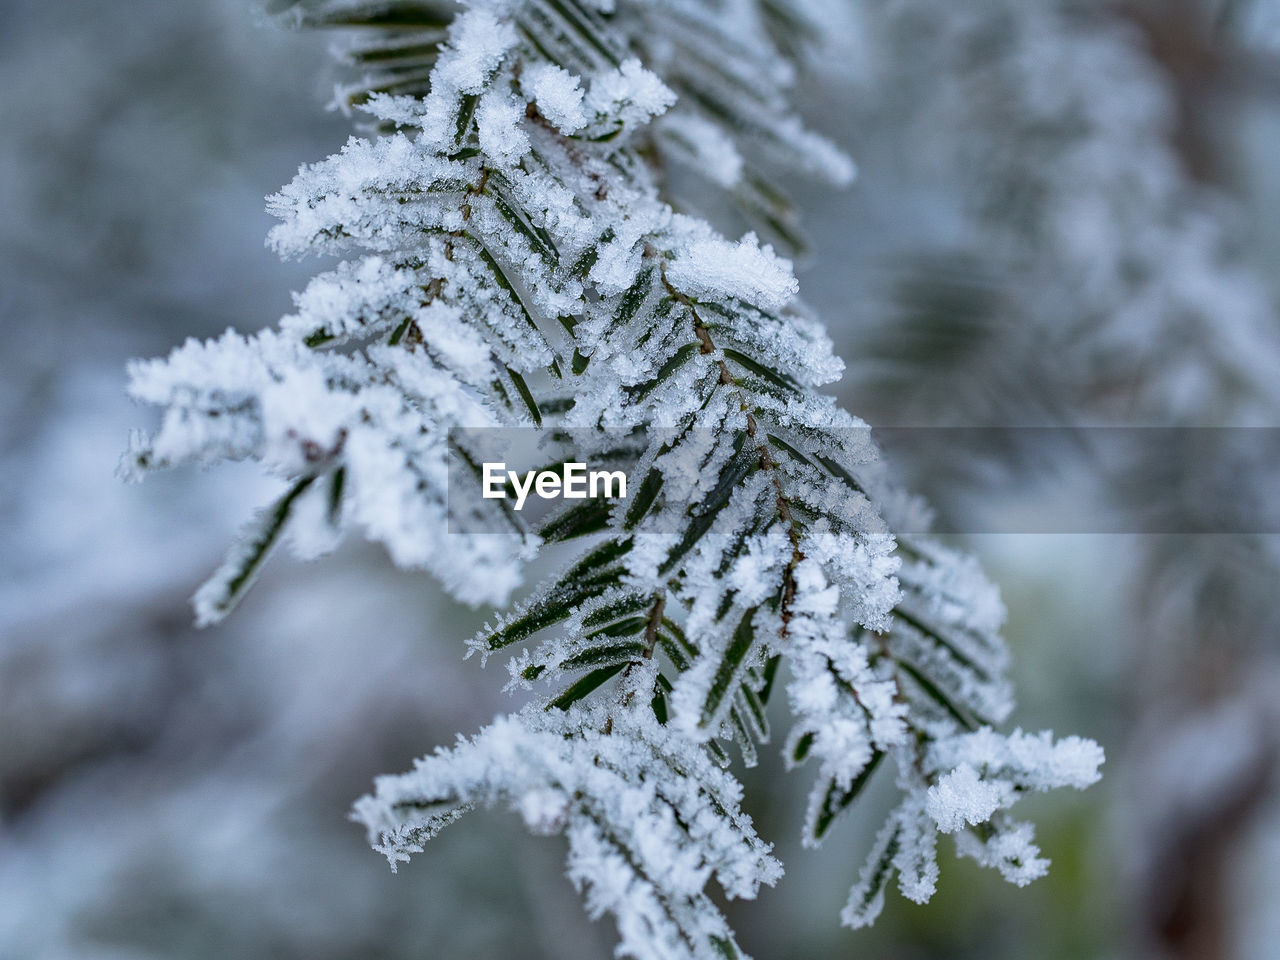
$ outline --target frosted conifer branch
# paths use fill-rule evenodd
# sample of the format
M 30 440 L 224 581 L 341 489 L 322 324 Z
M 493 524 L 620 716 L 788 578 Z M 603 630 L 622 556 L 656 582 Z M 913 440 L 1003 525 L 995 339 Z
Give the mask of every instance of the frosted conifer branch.
M 192 344 L 132 369 L 132 394 L 165 408 L 161 429 L 129 455 L 138 469 L 246 457 L 298 485 L 296 502 L 324 496 L 323 509 L 285 510 L 232 558 L 258 563 L 285 524 L 360 528 L 402 565 L 429 568 L 460 600 L 502 604 L 517 585 L 522 560 L 545 541 L 583 540 L 580 555 L 470 642 L 485 657 L 510 654 L 511 686 L 539 691 L 526 707 L 400 776 L 383 778 L 355 812 L 393 866 L 476 804 L 513 807 L 535 832 L 569 836 L 569 872 L 593 912 L 616 916 L 623 955 L 646 959 L 740 956 L 732 933 L 706 892 L 713 878 L 729 896 L 750 897 L 781 870 L 738 807 L 741 792 L 723 745 L 734 741 L 749 764 L 770 734 L 766 708 L 786 660 L 790 762 L 816 761 L 805 838 L 816 844 L 889 755 L 904 795 L 863 882 L 878 883 L 896 870 L 906 895 L 922 901 L 933 890 L 935 833 L 985 825 L 1027 789 L 1092 782 L 1102 752 L 990 732 L 1011 710 L 999 600 L 972 561 L 934 544 L 894 539 L 893 516 L 907 500 L 885 479 L 865 425 L 818 391 L 842 372 L 821 325 L 801 306 L 791 264 L 773 245 L 791 243 L 790 213 L 767 177 L 796 169 L 844 183 L 853 166 L 823 139 L 801 128 L 784 94 L 795 64 L 778 50 L 802 48 L 803 23 L 755 0 L 592 3 L 581 0 L 474 0 L 450 21 L 430 4 L 339 2 L 298 5 L 302 22 L 377 27 L 350 55 L 365 77 L 342 96 L 373 118 L 373 134 L 302 170 L 268 205 L 280 221 L 269 241 L 284 256 L 331 253 L 348 259 L 312 282 L 277 330 Z M 523 536 L 445 533 L 459 506 L 446 498 L 447 461 L 464 441 L 452 428 L 523 425 L 585 438 L 631 437 L 623 455 L 638 492 L 604 510 L 590 501 L 530 527 L 494 503 L 489 520 Z M 758 221 L 758 231 L 731 241 L 704 219 L 674 210 L 664 169 L 683 150 Z M 1018 829 L 996 820 L 971 854 L 1019 881 L 1034 860 Z M 319 528 L 294 533 L 303 545 L 329 542 Z M 978 778 L 975 756 L 1000 758 Z M 600 451 L 577 439 L 576 460 Z M 236 572 L 214 583 L 248 583 Z

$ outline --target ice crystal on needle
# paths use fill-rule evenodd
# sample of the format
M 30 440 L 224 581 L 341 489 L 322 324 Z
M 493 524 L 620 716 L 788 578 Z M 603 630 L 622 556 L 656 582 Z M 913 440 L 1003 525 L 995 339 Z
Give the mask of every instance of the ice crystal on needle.
M 196 599 L 202 622 L 224 617 L 287 529 L 312 553 L 350 525 L 385 544 L 397 564 L 427 568 L 463 601 L 502 604 L 517 585 L 521 561 L 544 543 L 581 541 L 578 557 L 470 642 L 483 658 L 508 654 L 513 687 L 539 691 L 527 706 L 399 776 L 381 778 L 354 813 L 394 865 L 474 805 L 506 805 L 536 832 L 568 835 L 570 875 L 593 914 L 614 914 L 624 956 L 659 959 L 739 956 L 733 934 L 706 891 L 713 879 L 728 896 L 748 898 L 782 871 L 743 813 L 724 744 L 734 742 L 748 764 L 769 736 L 767 705 L 781 669 L 794 724 L 785 752 L 794 766 L 813 756 L 817 774 L 804 831 L 818 843 L 888 755 L 904 792 L 854 898 L 873 906 L 894 870 L 905 895 L 924 900 L 934 887 L 936 833 L 978 831 L 959 848 L 1018 880 L 1036 861 L 1020 827 L 998 820 L 1023 790 L 1091 782 L 1101 751 L 991 731 L 1010 711 L 999 601 L 970 560 L 930 542 L 894 538 L 892 515 L 903 498 L 884 479 L 865 425 L 817 391 L 842 371 L 820 324 L 803 309 L 787 252 L 796 240 L 789 205 L 769 179 L 789 169 L 847 182 L 853 167 L 830 143 L 800 127 L 783 93 L 795 67 L 778 49 L 803 50 L 808 31 L 797 10 L 754 1 L 473 0 L 455 17 L 429 3 L 299 3 L 302 21 L 373 27 L 350 54 L 367 72 L 341 95 L 372 118 L 375 133 L 308 167 L 271 200 L 273 246 L 286 257 L 320 252 L 348 258 L 309 286 L 278 330 L 189 345 L 132 369 L 132 394 L 165 409 L 162 427 L 130 452 L 130 470 L 251 457 L 291 483 Z M 523 426 L 557 438 L 578 461 L 605 447 L 625 465 L 634 493 L 616 502 L 586 499 L 530 525 L 492 500 L 484 521 L 517 535 L 445 533 L 461 505 L 445 496 L 448 462 L 472 455 L 463 427 Z M 727 192 L 756 230 L 734 241 L 701 218 L 674 210 L 663 161 L 705 157 L 708 182 Z M 874 912 L 863 906 L 844 917 L 856 925 Z

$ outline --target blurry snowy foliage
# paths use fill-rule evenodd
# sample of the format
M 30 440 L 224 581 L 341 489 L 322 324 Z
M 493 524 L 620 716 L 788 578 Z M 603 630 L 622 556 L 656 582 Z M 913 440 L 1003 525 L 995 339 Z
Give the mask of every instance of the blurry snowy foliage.
M 910 178 L 935 185 L 951 216 L 936 245 L 905 252 L 893 275 L 884 333 L 877 342 L 883 389 L 911 390 L 915 410 L 929 424 L 948 409 L 959 422 L 985 415 L 997 423 L 1051 423 L 1084 409 L 1083 422 L 1186 424 L 1270 423 L 1280 394 L 1280 352 L 1271 294 L 1248 255 L 1246 231 L 1226 198 L 1192 179 L 1175 145 L 1178 105 L 1170 82 L 1143 47 L 1140 2 L 1129 23 L 1093 3 L 1052 0 L 981 0 L 940 6 L 923 0 L 897 0 L 889 4 L 859 3 L 859 28 L 873 60 L 860 79 L 859 123 L 882 130 L 897 126 Z M 928 364 L 929 382 L 917 384 L 919 369 Z M 1027 411 L 1028 396 L 1039 394 L 1039 403 Z
M 1247 48 L 1260 42 L 1258 26 L 1278 8 L 1271 2 L 1128 4 L 1117 14 L 1106 4 L 1052 0 L 980 0 L 941 7 L 924 0 L 856 4 L 868 65 L 858 76 L 857 124 L 892 136 L 902 183 L 929 185 L 946 227 L 884 251 L 872 307 L 861 310 L 855 352 L 873 359 L 859 372 L 859 396 L 877 419 L 921 424 L 1205 427 L 1274 426 L 1280 413 L 1280 329 L 1275 288 L 1243 212 L 1224 189 L 1195 176 L 1199 156 L 1198 108 L 1162 68 L 1219 71 L 1227 84 L 1272 86 L 1270 66 L 1251 59 Z M 1233 540 L 1151 540 L 1146 577 L 1155 582 L 1146 618 L 1155 636 L 1249 643 L 1280 628 L 1267 590 L 1244 596 L 1280 572 L 1275 539 Z M 1165 530 L 1180 524 L 1240 529 L 1231 519 L 1275 498 L 1273 488 L 1213 490 L 1206 471 L 1236 468 L 1239 478 L 1269 478 L 1240 460 L 1232 432 L 1208 429 L 1174 446 L 1147 445 L 1112 478 L 1127 490 L 1181 491 L 1166 503 Z M 947 478 L 929 490 L 954 493 L 984 474 L 958 450 L 935 449 L 906 466 L 911 477 Z M 1031 449 L 1003 450 L 1005 465 L 1062 467 L 1062 459 Z M 1142 517 L 1146 503 L 1122 503 L 1120 508 Z M 1172 65 L 1154 59 L 1165 46 Z M 1029 447 L 1043 435 L 1027 431 Z
M 900 529 L 922 529 L 923 506 L 887 480 L 863 424 L 818 391 L 842 373 L 822 326 L 801 304 L 788 255 L 800 242 L 782 185 L 804 174 L 835 188 L 853 177 L 852 161 L 801 124 L 785 94 L 828 13 L 824 4 L 693 0 L 479 0 L 462 6 L 334 1 L 286 5 L 300 24 L 353 28 L 343 53 L 357 78 L 338 87 L 337 103 L 371 117 L 371 129 L 270 197 L 273 247 L 284 257 L 346 257 L 311 282 L 276 329 L 197 342 L 131 368 L 130 394 L 163 409 L 162 426 L 132 443 L 126 473 L 227 460 L 256 460 L 289 488 L 259 515 L 195 601 L 199 623 L 217 623 L 236 605 L 282 538 L 306 558 L 330 551 L 349 527 L 384 545 L 397 565 L 428 570 L 460 601 L 503 606 L 520 584 L 523 565 L 547 544 L 580 543 L 575 559 L 469 643 L 482 659 L 506 655 L 511 689 L 536 691 L 522 708 L 378 785 L 354 812 L 393 867 L 474 806 L 516 810 L 531 831 L 568 837 L 570 875 L 593 915 L 614 914 L 624 955 L 645 959 L 740 956 L 709 887 L 747 899 L 782 870 L 744 812 L 726 746 L 733 743 L 748 766 L 769 736 L 767 701 L 782 687 L 792 716 L 785 757 L 817 767 L 803 835 L 815 846 L 889 757 L 900 794 L 841 918 L 854 928 L 874 921 L 893 876 L 908 899 L 926 901 L 935 890 L 937 834 L 955 835 L 957 851 L 1023 885 L 1046 870 L 1029 826 L 1008 813 L 1026 793 L 1095 782 L 1103 752 L 1089 740 L 993 731 L 1012 711 L 999 596 L 970 558 Z M 523 426 L 574 439 L 564 458 L 590 462 L 603 451 L 580 441 L 591 427 L 637 481 L 627 502 L 584 501 L 532 528 L 494 502 L 490 517 L 511 535 L 453 533 L 446 489 L 449 458 L 471 455 L 456 428 Z M 735 242 L 679 204 L 671 170 L 700 175 L 755 228 Z

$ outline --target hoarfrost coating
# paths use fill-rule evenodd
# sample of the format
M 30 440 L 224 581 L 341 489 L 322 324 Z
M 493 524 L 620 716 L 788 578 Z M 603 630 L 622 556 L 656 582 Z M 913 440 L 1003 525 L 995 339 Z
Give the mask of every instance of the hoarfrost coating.
M 771 734 L 766 708 L 785 658 L 792 728 L 784 749 L 792 767 L 813 758 L 817 773 L 804 826 L 806 843 L 819 844 L 877 770 L 894 766 L 900 795 L 843 917 L 852 926 L 872 920 L 894 873 L 905 896 L 922 901 L 934 890 L 936 833 L 959 831 L 958 849 L 1021 883 L 1043 869 L 1028 826 L 1004 815 L 1025 790 L 1093 783 L 1103 756 L 1095 744 L 992 731 L 1012 710 L 999 597 L 971 560 L 926 538 L 894 536 L 895 521 L 916 506 L 889 481 L 862 422 L 816 390 L 841 373 L 823 328 L 802 306 L 787 250 L 795 240 L 775 177 L 789 170 L 847 183 L 854 168 L 831 144 L 802 127 L 784 93 L 812 28 L 802 18 L 765 21 L 774 5 L 671 0 L 610 5 L 474 1 L 441 33 L 424 28 L 433 68 L 419 90 L 372 76 L 360 104 L 379 132 L 305 168 L 271 200 L 272 244 L 283 256 L 334 255 L 349 258 L 312 282 L 278 330 L 189 344 L 131 370 L 131 393 L 164 409 L 160 430 L 131 447 L 125 471 L 252 458 L 289 483 L 196 599 L 201 623 L 229 613 L 283 536 L 319 553 L 352 526 L 384 545 L 398 565 L 428 569 L 462 601 L 503 605 L 541 544 L 580 541 L 578 556 L 469 643 L 481 656 L 508 655 L 512 687 L 538 691 L 526 706 L 398 777 L 383 777 L 355 812 L 393 866 L 475 805 L 508 805 L 536 832 L 569 836 L 569 873 L 593 914 L 613 913 L 625 953 L 642 959 L 739 956 L 733 933 L 707 891 L 714 879 L 728 896 L 748 898 L 782 871 L 746 816 L 724 746 L 734 742 L 748 766 Z M 571 502 L 534 527 L 494 498 L 469 506 L 520 537 L 446 534 L 458 504 L 446 497 L 448 456 L 470 454 L 452 427 L 541 427 L 559 462 L 592 462 L 602 451 L 563 426 L 599 428 L 636 488 L 627 500 Z M 663 161 L 692 137 L 705 139 L 711 185 L 746 184 L 730 196 L 755 229 L 736 241 L 672 205 Z M 405 38 L 389 35 L 378 59 L 394 78 Z M 381 23 L 385 5 L 356 6 L 346 22 Z

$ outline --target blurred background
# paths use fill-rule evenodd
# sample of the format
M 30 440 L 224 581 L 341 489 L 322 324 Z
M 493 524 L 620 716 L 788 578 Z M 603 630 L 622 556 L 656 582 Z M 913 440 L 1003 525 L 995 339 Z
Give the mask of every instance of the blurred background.
M 346 139 L 351 120 L 323 108 L 333 83 L 324 37 L 281 31 L 248 0 L 5 0 L 0 6 L 0 325 L 0 960 L 203 958 L 599 958 L 612 955 L 613 929 L 587 920 L 562 872 L 562 840 L 526 838 L 509 815 L 475 815 L 393 876 L 345 813 L 372 780 L 510 708 L 498 678 L 460 655 L 484 613 L 452 605 L 426 577 L 396 572 L 380 551 L 355 543 L 315 565 L 280 557 L 226 625 L 196 634 L 187 599 L 273 484 L 246 465 L 178 473 L 126 487 L 113 474 L 129 431 L 152 421 L 123 398 L 125 361 L 164 353 L 183 339 L 273 323 L 317 264 L 279 264 L 264 248 L 263 196 Z M 849 364 L 841 400 L 875 426 L 1172 426 L 1207 428 L 1193 450 L 1154 444 L 1100 477 L 1083 455 L 1016 442 L 980 461 L 945 433 L 899 453 L 901 475 L 931 498 L 948 529 L 990 530 L 994 517 L 1052 512 L 1063 483 L 1150 528 L 1153 509 L 1175 530 L 1186 517 L 1231 525 L 1277 493 L 1266 469 L 1221 469 L 1212 427 L 1280 426 L 1280 4 L 1261 0 L 836 0 L 818 60 L 799 91 L 812 122 L 856 156 L 862 175 L 850 191 L 799 196 L 812 247 L 801 285 Z M 850 933 L 836 919 L 883 810 L 874 791 L 817 853 L 798 848 L 807 775 L 785 773 L 775 750 L 747 773 L 749 810 L 788 866 L 780 886 L 729 910 L 743 946 L 758 958 L 1276 958 L 1280 936 L 1280 613 L 1280 546 L 1275 535 L 973 534 L 951 538 L 977 553 L 1005 593 L 1023 726 L 1092 735 L 1107 748 L 1106 778 L 1089 792 L 1027 801 L 1054 869 L 1023 891 L 944 852 L 940 894 L 924 908 L 895 897 L 874 930 Z M 1162 491 L 1151 502 L 1113 489 Z M 1228 480 L 1202 483 L 1206 462 Z

